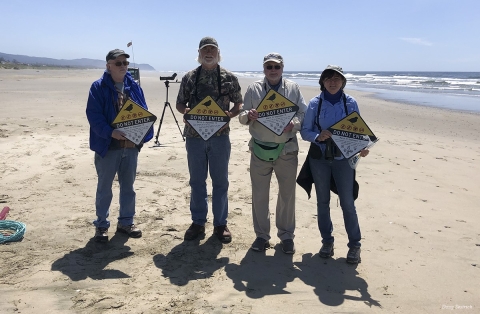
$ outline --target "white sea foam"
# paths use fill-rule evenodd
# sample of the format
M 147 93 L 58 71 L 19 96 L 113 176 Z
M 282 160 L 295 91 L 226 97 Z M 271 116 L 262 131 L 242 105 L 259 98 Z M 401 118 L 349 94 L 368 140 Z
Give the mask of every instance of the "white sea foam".
M 404 100 L 408 102 L 409 100 L 422 104 L 431 102 L 433 106 L 438 106 L 456 109 L 467 110 L 480 111 L 480 72 L 371 72 L 349 72 L 344 74 L 347 79 L 347 89 L 356 89 L 372 91 L 383 95 L 387 98 L 398 93 L 407 93 Z M 321 71 L 284 71 L 283 77 L 294 80 L 300 85 L 317 86 Z M 240 77 L 245 77 L 262 78 L 264 75 L 262 71 L 240 71 L 234 73 Z M 456 97 L 461 97 L 453 101 L 448 98 L 449 96 Z M 414 94 L 407 94 L 411 91 Z M 440 105 L 443 101 L 444 105 Z

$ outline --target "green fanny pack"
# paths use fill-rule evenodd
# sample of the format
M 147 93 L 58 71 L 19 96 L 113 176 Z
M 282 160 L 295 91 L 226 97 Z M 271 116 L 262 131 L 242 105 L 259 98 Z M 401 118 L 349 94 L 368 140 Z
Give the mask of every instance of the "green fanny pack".
M 253 139 L 253 153 L 260 159 L 266 161 L 272 162 L 276 160 L 279 156 L 283 149 L 285 145 L 285 143 L 281 143 L 263 142 Z

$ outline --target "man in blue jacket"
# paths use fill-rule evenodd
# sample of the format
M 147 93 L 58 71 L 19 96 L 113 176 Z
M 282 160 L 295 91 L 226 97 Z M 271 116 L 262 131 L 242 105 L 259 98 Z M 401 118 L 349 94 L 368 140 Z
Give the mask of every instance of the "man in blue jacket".
M 95 242 L 107 242 L 110 223 L 108 219 L 112 196 L 112 183 L 117 173 L 120 187 L 119 212 L 117 231 L 125 233 L 131 237 L 136 238 L 143 236 L 141 230 L 136 227 L 133 221 L 135 213 L 135 192 L 133 187 L 136 176 L 138 154 L 143 144 L 137 145 L 125 138 L 125 134 L 121 131 L 112 127 L 112 123 L 123 105 L 129 98 L 144 108 L 148 110 L 142 88 L 133 80 L 128 70 L 128 61 L 129 55 L 120 49 L 113 49 L 106 56 L 106 69 L 102 77 L 93 83 L 89 92 L 86 113 L 90 126 L 90 149 L 95 152 L 94 161 L 98 177 L 95 206 L 97 218 L 93 223 L 96 227 Z M 154 136 L 152 127 L 146 135 L 143 141 L 147 142 Z

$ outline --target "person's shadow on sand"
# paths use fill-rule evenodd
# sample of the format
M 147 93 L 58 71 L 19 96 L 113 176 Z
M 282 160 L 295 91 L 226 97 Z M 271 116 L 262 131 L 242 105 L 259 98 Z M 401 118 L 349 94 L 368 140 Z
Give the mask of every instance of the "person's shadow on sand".
M 109 269 L 103 269 L 109 264 L 114 261 L 120 260 L 129 257 L 135 253 L 130 251 L 130 247 L 124 245 L 129 238 L 127 235 L 115 233 L 108 243 L 101 243 L 95 242 L 93 238 L 88 241 L 85 246 L 65 254 L 64 256 L 53 263 L 51 269 L 53 271 L 59 271 L 68 276 L 73 281 L 85 280 L 87 278 L 91 278 L 95 280 L 125 278 L 131 277 L 119 270 Z
M 153 259 L 155 266 L 162 270 L 163 277 L 169 278 L 171 283 L 180 286 L 186 285 L 189 281 L 208 278 L 212 276 L 214 272 L 224 267 L 229 262 L 229 258 L 217 258 L 223 247 L 222 243 L 213 235 L 200 245 L 199 242 L 204 236 L 191 241 L 184 241 L 173 248 L 167 255 L 159 254 L 154 256 Z
M 249 249 L 239 265 L 233 264 L 228 264 L 225 268 L 226 275 L 233 281 L 235 289 L 245 293 L 248 297 L 256 299 L 261 298 L 267 295 L 288 294 L 289 292 L 285 290 L 287 283 L 295 279 L 295 272 L 292 261 L 293 255 L 283 253 L 279 243 L 274 247 L 275 251 L 274 256 L 267 256 L 265 252 L 256 252 Z
M 310 253 L 302 255 L 302 262 L 293 263 L 298 267 L 297 276 L 300 279 L 306 284 L 314 287 L 314 291 L 322 303 L 329 306 L 340 306 L 345 300 L 362 301 L 370 307 L 374 306 L 381 307 L 380 303 L 372 298 L 368 291 L 368 283 L 362 278 L 357 276 L 356 265 L 347 264 L 345 258 L 331 259 L 322 259 L 317 254 L 313 255 Z M 351 295 L 347 291 L 352 291 Z

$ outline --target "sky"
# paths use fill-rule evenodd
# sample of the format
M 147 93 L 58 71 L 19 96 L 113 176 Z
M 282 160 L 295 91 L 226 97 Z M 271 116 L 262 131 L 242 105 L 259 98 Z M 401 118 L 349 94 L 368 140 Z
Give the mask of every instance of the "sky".
M 480 71 L 480 0 L 346 0 L 342 1 L 304 0 L 276 1 L 244 0 L 157 0 L 118 1 L 90 0 L 77 1 L 45 0 L 0 0 L 3 28 L 0 34 L 0 52 L 13 54 L 60 59 L 73 59 L 86 58 L 103 60 L 110 49 L 119 48 L 130 54 L 130 62 L 149 64 L 159 71 L 186 71 L 197 67 L 198 44 L 201 38 L 209 35 L 217 39 L 222 57 L 222 66 L 232 71 L 262 71 L 263 56 L 271 52 L 278 52 L 284 57 L 285 71 L 321 71 L 329 64 L 341 65 L 345 71 Z M 126 47 L 131 40 L 132 46 Z

